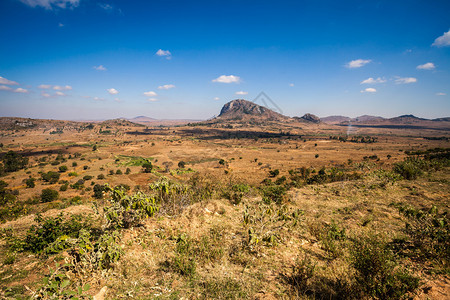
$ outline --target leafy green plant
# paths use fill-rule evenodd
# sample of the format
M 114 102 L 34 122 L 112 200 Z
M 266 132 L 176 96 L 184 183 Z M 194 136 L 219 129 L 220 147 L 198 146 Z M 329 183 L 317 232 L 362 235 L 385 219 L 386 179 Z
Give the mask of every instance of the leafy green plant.
M 91 288 L 89 284 L 84 285 L 80 285 L 72 281 L 67 274 L 67 270 L 73 265 L 68 264 L 60 265 L 56 263 L 55 269 L 49 268 L 50 274 L 46 276 L 43 280 L 43 284 L 40 289 L 33 294 L 33 298 L 42 299 L 92 299 L 92 296 L 85 293 Z
M 143 218 L 153 216 L 159 209 L 157 200 L 154 196 L 146 195 L 141 192 L 131 195 L 127 195 L 125 189 L 119 187 L 111 190 L 111 198 L 108 200 L 110 205 L 104 208 L 104 216 L 107 222 L 106 227 L 109 228 L 127 228 L 139 225 Z
M 47 182 L 51 184 L 57 183 L 60 177 L 60 173 L 52 171 L 50 171 L 46 173 L 41 174 L 43 181 Z

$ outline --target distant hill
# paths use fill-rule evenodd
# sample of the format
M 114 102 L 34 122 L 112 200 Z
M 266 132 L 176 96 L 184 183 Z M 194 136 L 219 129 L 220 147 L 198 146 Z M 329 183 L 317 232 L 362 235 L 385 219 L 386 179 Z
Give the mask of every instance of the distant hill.
M 246 100 L 241 99 L 237 99 L 229 102 L 224 105 L 221 110 L 219 115 L 214 119 L 219 120 L 249 121 L 257 121 L 261 122 L 266 121 L 287 121 L 291 119 L 291 118 L 283 115 L 265 107 Z
M 139 116 L 129 119 L 128 120 L 135 123 L 146 122 L 152 122 L 157 121 L 157 119 L 145 116 Z
M 301 117 L 294 117 L 295 120 L 302 122 L 312 123 L 316 123 L 317 124 L 321 122 L 321 119 L 317 116 L 313 114 L 307 113 Z
M 328 124 L 336 124 L 347 121 L 351 120 L 351 118 L 349 117 L 337 115 L 335 116 L 330 116 L 321 118 L 321 121 Z

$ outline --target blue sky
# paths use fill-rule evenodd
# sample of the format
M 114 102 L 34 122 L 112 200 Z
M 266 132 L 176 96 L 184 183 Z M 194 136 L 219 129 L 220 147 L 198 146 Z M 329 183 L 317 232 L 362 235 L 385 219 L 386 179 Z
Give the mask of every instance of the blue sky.
M 322 1 L 318 0 L 278 1 L 213 0 L 201 1 L 150 0 L 146 1 L 45 0 L 1 0 L 0 5 L 0 116 L 65 119 L 103 119 L 144 115 L 155 118 L 184 119 L 205 119 L 217 114 L 224 103 L 237 98 L 252 100 L 263 90 L 287 116 L 300 116 L 308 112 L 319 116 L 336 115 L 356 116 L 366 114 L 388 117 L 411 113 L 426 118 L 450 116 L 450 0 L 418 1 Z

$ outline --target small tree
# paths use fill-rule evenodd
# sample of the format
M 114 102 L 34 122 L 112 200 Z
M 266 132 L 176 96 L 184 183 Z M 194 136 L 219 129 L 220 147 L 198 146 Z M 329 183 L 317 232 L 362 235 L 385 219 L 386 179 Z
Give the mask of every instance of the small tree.
M 57 200 L 59 196 L 59 193 L 55 190 L 48 188 L 43 190 L 42 189 L 41 197 L 41 201 L 45 203 L 45 202 L 49 202 Z
M 131 173 L 131 169 L 129 168 L 127 168 L 125 172 L 126 175 L 127 173 L 127 175 Z
M 178 166 L 179 168 L 184 169 L 186 164 L 186 162 L 182 161 L 181 160 L 178 164 Z
M 67 171 L 68 169 L 68 167 L 64 165 L 59 167 L 59 171 L 62 173 Z

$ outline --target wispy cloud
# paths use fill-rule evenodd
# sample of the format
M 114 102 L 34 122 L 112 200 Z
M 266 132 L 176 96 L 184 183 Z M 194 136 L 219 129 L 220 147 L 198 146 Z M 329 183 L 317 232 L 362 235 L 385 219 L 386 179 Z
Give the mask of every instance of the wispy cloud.
M 102 65 L 98 65 L 100 66 L 95 66 L 92 68 L 98 71 L 105 71 L 108 69 Z
M 120 92 L 113 88 L 109 88 L 111 89 L 107 89 L 107 92 L 112 95 L 115 95 L 119 93 Z
M 221 98 L 217 97 L 212 98 L 217 101 L 220 100 L 220 99 Z
M 239 91 L 234 94 L 239 95 L 246 95 L 249 93 L 245 91 Z
M 41 92 L 41 96 L 47 98 L 51 97 L 52 96 L 48 93 L 43 91 Z
M 99 3 L 99 5 L 98 3 L 99 7 L 107 11 L 109 11 L 109 12 L 113 10 L 113 6 L 109 4 L 103 3 Z
M 290 87 L 294 87 L 294 83 L 290 83 L 289 85 Z
M 156 97 L 157 95 L 157 93 L 153 91 L 147 91 L 149 92 L 144 92 L 143 94 L 148 97 Z
M 147 101 L 151 102 L 155 102 L 159 100 L 156 98 L 148 98 Z
M 19 93 L 28 93 L 28 90 L 23 88 L 17 88 L 12 92 Z
M 357 59 L 349 62 L 345 65 L 346 67 L 351 69 L 355 68 L 359 68 L 362 67 L 371 62 L 371 60 L 369 59 Z
M 361 93 L 374 93 L 378 91 L 374 88 L 367 88 L 363 90 L 361 90 Z
M 441 47 L 450 46 L 450 30 L 446 32 L 443 35 L 436 38 L 432 45 L 432 46 Z
M 0 76 L 0 84 L 9 85 L 18 85 L 20 84 L 14 81 L 12 81 Z
M 42 84 L 37 87 L 40 89 L 49 89 L 53 86 L 52 85 L 44 84 Z
M 231 75 L 222 75 L 217 78 L 212 80 L 212 82 L 227 83 L 238 83 L 242 80 L 241 79 L 239 76 Z
M 0 85 L 0 92 L 1 90 L 4 91 L 10 91 L 13 89 L 11 87 L 4 85 Z
M 419 64 L 416 68 L 420 70 L 431 70 L 435 69 L 435 67 L 434 63 L 430 62 L 420 65 Z
M 370 84 L 385 83 L 386 81 L 386 79 L 379 77 L 375 79 L 371 77 L 367 79 L 366 79 L 361 82 L 361 84 Z
M 68 85 L 63 86 L 55 85 L 54 87 L 53 85 L 53 90 L 72 90 L 72 87 Z
M 81 0 L 19 0 L 23 3 L 31 7 L 43 7 L 46 9 L 51 10 L 55 8 L 65 9 L 68 8 L 74 8 L 78 6 L 80 1 Z
M 441 92 L 435 94 L 438 96 L 445 96 L 448 94 Z
M 399 84 L 408 84 L 417 82 L 417 79 L 413 77 L 397 77 L 395 80 L 396 83 Z
M 55 95 L 60 96 L 66 96 L 66 94 L 64 94 L 64 93 L 60 91 L 56 91 L 55 94 Z
M 171 59 L 172 55 L 170 51 L 168 50 L 164 50 L 160 49 L 155 53 L 157 56 L 164 57 L 167 59 Z
M 171 84 L 167 84 L 165 85 L 159 86 L 158 89 L 163 90 L 167 90 L 173 88 L 175 88 L 175 85 Z
M 63 27 L 66 26 L 62 23 L 59 23 L 58 26 L 59 27 Z
M 100 97 L 93 97 L 92 99 L 95 101 L 105 101 L 105 99 Z

